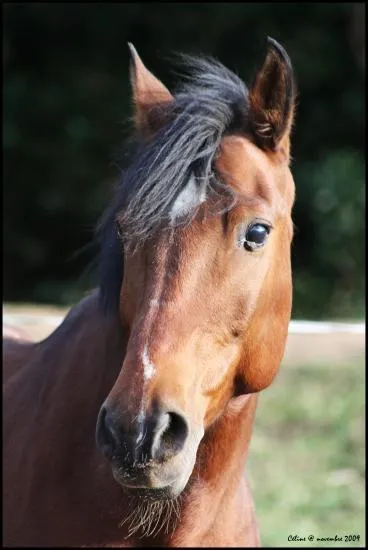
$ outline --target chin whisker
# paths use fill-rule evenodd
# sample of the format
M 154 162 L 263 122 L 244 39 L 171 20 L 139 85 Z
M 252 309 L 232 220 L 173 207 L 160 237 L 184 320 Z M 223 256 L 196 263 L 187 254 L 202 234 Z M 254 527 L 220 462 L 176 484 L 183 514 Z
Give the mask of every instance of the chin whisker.
M 154 500 L 150 497 L 142 499 L 128 515 L 120 522 L 119 527 L 122 527 L 128 523 L 128 533 L 125 539 L 129 538 L 140 532 L 139 538 L 142 539 L 150 536 L 155 537 L 163 530 L 166 536 L 174 531 L 180 519 L 180 496 L 173 499 L 161 500 Z

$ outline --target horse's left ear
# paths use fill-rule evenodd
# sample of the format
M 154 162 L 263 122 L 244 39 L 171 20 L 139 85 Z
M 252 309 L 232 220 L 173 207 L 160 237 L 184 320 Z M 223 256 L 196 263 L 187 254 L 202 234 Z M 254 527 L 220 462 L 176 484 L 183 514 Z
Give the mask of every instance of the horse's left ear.
M 263 149 L 273 151 L 283 150 L 288 157 L 289 153 L 289 139 L 293 118 L 295 103 L 295 86 L 292 67 L 290 59 L 284 48 L 273 39 L 269 37 L 267 38 L 268 48 L 265 59 L 261 68 L 257 73 L 249 92 L 249 118 L 250 130 L 258 146 Z
M 167 88 L 146 68 L 133 45 L 128 43 L 131 55 L 131 64 L 130 69 L 133 100 L 135 112 L 134 117 L 136 128 L 138 132 L 144 135 L 149 135 L 156 131 L 163 123 L 164 111 L 163 107 L 172 102 L 174 98 Z

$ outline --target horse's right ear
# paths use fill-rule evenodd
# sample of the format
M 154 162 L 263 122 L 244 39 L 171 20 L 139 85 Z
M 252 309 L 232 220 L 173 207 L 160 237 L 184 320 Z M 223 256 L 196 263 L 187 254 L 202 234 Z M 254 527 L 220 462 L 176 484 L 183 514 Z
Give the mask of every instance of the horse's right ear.
M 165 117 L 165 107 L 173 101 L 173 96 L 165 86 L 145 67 L 136 50 L 132 44 L 128 43 L 131 55 L 131 61 L 130 70 L 133 100 L 135 112 L 134 117 L 135 125 L 138 132 L 144 136 L 148 136 L 155 132 L 163 125 Z

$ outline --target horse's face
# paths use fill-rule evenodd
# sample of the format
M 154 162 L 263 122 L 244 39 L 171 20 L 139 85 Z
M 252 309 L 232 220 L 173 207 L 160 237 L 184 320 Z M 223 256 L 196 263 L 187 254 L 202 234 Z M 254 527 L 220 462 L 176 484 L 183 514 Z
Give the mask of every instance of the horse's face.
M 105 453 L 112 459 L 114 475 L 121 484 L 137 489 L 153 489 L 156 496 L 173 497 L 183 490 L 193 470 L 197 449 L 205 431 L 223 412 L 232 397 L 262 390 L 272 382 L 282 358 L 291 310 L 291 285 L 290 246 L 292 235 L 291 210 L 294 198 L 294 185 L 288 164 L 288 136 L 290 124 L 288 120 L 275 148 L 261 147 L 250 135 L 224 136 L 215 163 L 215 169 L 237 195 L 237 202 L 230 211 L 216 216 L 207 215 L 211 208 L 211 197 L 207 201 L 191 177 L 171 208 L 172 220 L 193 204 L 200 205 L 190 224 L 164 230 L 137 248 L 132 241 L 125 245 L 125 268 L 120 300 L 120 315 L 129 332 L 129 341 L 121 372 L 101 411 L 98 426 L 98 440 Z M 254 88 L 249 100 L 256 105 L 256 94 L 263 92 Z

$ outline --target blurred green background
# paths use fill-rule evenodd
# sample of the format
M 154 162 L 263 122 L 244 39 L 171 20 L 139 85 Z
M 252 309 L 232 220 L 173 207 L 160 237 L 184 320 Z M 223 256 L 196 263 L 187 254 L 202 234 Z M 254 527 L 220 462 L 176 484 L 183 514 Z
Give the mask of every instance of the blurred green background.
M 3 5 L 3 54 L 4 96 L 3 147 L 4 201 L 3 300 L 67 304 L 74 302 L 96 282 L 92 270 L 85 270 L 97 253 L 90 245 L 97 219 L 110 200 L 112 188 L 118 174 L 115 159 L 129 130 L 130 102 L 128 41 L 132 41 L 148 67 L 170 87 L 176 82 L 166 58 L 174 51 L 210 54 L 236 72 L 248 83 L 263 58 L 265 37 L 269 34 L 285 46 L 293 62 L 299 91 L 298 107 L 293 142 L 293 172 L 297 189 L 297 198 L 293 215 L 296 228 L 293 246 L 294 294 L 293 318 L 323 318 L 354 319 L 364 317 L 364 152 L 365 110 L 364 93 L 365 71 L 365 5 L 355 3 L 244 3 L 168 4 L 135 2 L 130 4 L 74 4 L 8 3 Z
M 260 394 L 247 465 L 248 474 L 253 492 L 263 547 L 340 547 L 344 548 L 365 547 L 365 416 L 365 384 L 364 359 L 361 355 L 348 363 L 340 362 L 282 366 L 278 375 L 271 386 Z M 307 540 L 296 542 L 288 540 L 290 535 L 296 535 Z M 333 539 L 337 535 L 342 541 L 317 541 L 321 537 Z M 308 536 L 313 536 L 314 540 L 308 540 Z

